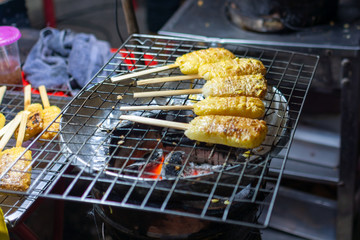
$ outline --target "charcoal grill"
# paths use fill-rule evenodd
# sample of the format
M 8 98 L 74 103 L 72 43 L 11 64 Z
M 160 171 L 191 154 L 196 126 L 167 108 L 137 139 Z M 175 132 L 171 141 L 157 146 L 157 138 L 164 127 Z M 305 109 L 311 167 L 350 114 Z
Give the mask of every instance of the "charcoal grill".
M 123 44 L 109 61 L 94 77 L 64 108 L 62 112 L 61 127 L 58 138 L 48 142 L 41 152 L 45 154 L 54 153 L 53 164 L 58 167 L 55 171 L 47 165 L 41 171 L 52 175 L 51 182 L 45 176 L 37 180 L 45 185 L 38 195 L 47 198 L 93 203 L 111 215 L 113 207 L 130 211 L 152 213 L 238 225 L 254 228 L 262 228 L 268 225 L 291 142 L 305 99 L 319 60 L 318 56 L 293 52 L 245 46 L 223 42 L 219 39 L 204 41 L 158 36 L 134 34 Z M 265 100 L 267 108 L 265 117 L 270 130 L 266 141 L 258 148 L 253 150 L 232 148 L 221 145 L 213 145 L 191 141 L 185 137 L 181 131 L 119 121 L 119 117 L 122 113 L 118 107 L 125 105 L 179 104 L 191 104 L 201 99 L 199 95 L 190 95 L 137 99 L 132 98 L 133 93 L 139 91 L 170 90 L 202 87 L 204 80 L 199 79 L 153 85 L 136 86 L 133 79 L 116 83 L 111 82 L 110 77 L 157 66 L 173 63 L 177 57 L 194 50 L 204 49 L 209 47 L 225 47 L 239 57 L 251 57 L 261 60 L 267 68 L 267 78 L 270 91 Z M 132 114 L 182 122 L 187 122 L 195 116 L 191 111 L 138 111 Z M 281 159 L 282 163 L 276 176 L 268 176 L 269 162 L 275 158 Z M 183 157 L 180 162 L 162 164 L 163 159 L 175 152 L 181 152 Z M 180 75 L 179 69 L 173 69 L 142 77 L 142 78 Z M 189 176 L 183 175 L 190 167 L 203 169 Z M 252 209 L 252 217 L 239 216 L 244 209 Z M 148 169 L 150 165 L 160 166 L 162 170 L 158 173 Z M 53 190 L 60 181 L 65 186 L 63 191 Z M 164 168 L 173 166 L 172 174 L 166 175 Z M 280 150 L 286 150 L 284 158 L 277 155 Z M 26 194 L 32 193 L 36 188 L 32 185 Z M 55 151 L 51 146 L 55 144 L 62 151 Z M 39 155 L 34 161 L 41 161 L 43 157 Z M 37 139 L 29 145 L 37 145 Z M 258 220 L 260 213 L 265 217 Z M 269 188 L 267 183 L 275 187 Z

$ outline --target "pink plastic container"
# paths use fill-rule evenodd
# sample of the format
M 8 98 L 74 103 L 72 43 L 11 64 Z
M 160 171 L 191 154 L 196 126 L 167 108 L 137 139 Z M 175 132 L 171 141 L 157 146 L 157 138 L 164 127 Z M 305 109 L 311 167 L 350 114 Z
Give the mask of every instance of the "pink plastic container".
M 9 26 L 0 26 L 0 84 L 22 84 L 21 69 L 20 59 L 19 55 L 18 40 L 20 39 L 21 35 L 20 31 L 17 28 Z

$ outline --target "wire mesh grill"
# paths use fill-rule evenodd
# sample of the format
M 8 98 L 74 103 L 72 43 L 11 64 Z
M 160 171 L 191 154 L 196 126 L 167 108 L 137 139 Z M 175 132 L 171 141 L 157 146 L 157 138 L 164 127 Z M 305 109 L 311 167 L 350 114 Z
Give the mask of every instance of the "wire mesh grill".
M 43 191 L 44 185 L 35 184 L 47 172 L 54 171 L 53 162 L 56 158 L 55 152 L 59 151 L 58 143 L 46 141 L 31 143 L 32 140 L 23 142 L 22 146 L 31 150 L 33 158 L 38 159 L 31 163 L 32 171 L 33 192 L 13 192 L 2 189 L 3 193 L 0 198 L 0 205 L 4 213 L 5 219 L 9 226 L 14 226 L 23 215 L 31 207 L 38 197 L 39 192 Z M 1 113 L 5 116 L 7 125 L 20 111 L 24 110 L 24 103 L 23 86 L 17 85 L 6 85 L 7 89 L 1 103 Z M 48 89 L 49 101 L 51 105 L 55 105 L 61 108 L 63 107 L 71 100 L 69 92 L 59 89 Z M 32 94 L 31 103 L 42 103 L 40 96 L 36 90 L 33 90 Z M 9 149 L 16 146 L 16 140 L 13 136 L 9 141 L 4 149 Z M 6 174 L 12 170 L 9 170 L 1 173 L 1 179 L 6 178 Z M 20 160 L 18 159 L 14 159 L 14 164 Z M 47 150 L 46 154 L 44 151 L 45 147 Z M 50 176 L 45 177 L 50 180 Z M 20 172 L 25 174 L 28 172 Z
M 39 166 L 40 173 L 26 193 L 21 193 L 51 198 L 92 203 L 103 206 L 108 205 L 132 210 L 167 214 L 254 227 L 264 227 L 268 224 L 287 156 L 281 157 L 283 164 L 277 171 L 277 175 L 268 175 L 270 162 L 283 149 L 288 150 L 300 113 L 318 62 L 318 56 L 215 42 L 204 42 L 149 35 L 132 35 L 92 80 L 62 111 L 61 128 L 57 138 L 43 144 L 41 151 L 33 156 L 34 166 Z M 260 147 L 252 150 L 234 148 L 221 145 L 214 145 L 192 141 L 185 137 L 183 131 L 128 122 L 119 120 L 119 116 L 124 113 L 119 110 L 120 105 L 140 105 L 193 104 L 201 99 L 201 95 L 187 95 L 136 99 L 132 97 L 134 92 L 196 88 L 202 88 L 205 80 L 199 79 L 140 86 L 136 86 L 133 79 L 113 84 L 109 78 L 116 75 L 172 63 L 180 56 L 188 52 L 215 46 L 225 47 L 239 57 L 251 57 L 261 60 L 267 68 L 267 78 L 270 91 L 265 99 L 266 111 L 265 119 L 268 123 L 269 131 L 267 138 Z M 188 122 L 195 117 L 191 110 L 164 111 L 155 110 L 125 113 L 179 122 Z M 137 78 L 143 78 L 182 75 L 177 68 Z M 29 147 L 34 147 L 38 142 L 36 138 Z M 61 183 L 62 189 L 54 187 Z M 269 188 L 268 184 L 275 187 Z

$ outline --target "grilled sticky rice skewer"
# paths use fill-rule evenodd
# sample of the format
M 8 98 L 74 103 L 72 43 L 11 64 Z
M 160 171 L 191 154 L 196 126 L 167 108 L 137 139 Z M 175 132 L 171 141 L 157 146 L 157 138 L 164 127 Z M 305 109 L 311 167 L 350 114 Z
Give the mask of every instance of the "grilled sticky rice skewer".
M 44 125 L 44 129 L 47 128 L 47 129 L 39 138 L 44 140 L 47 139 L 49 140 L 54 138 L 58 132 L 59 130 L 59 122 L 61 109 L 58 107 L 54 105 L 50 106 L 49 100 L 48 98 L 46 89 L 44 85 L 43 85 L 39 87 L 40 94 L 43 104 L 44 108 L 42 117 Z M 56 119 L 55 122 L 54 121 L 53 123 L 54 119 Z
M 24 89 L 24 109 L 30 112 L 26 126 L 25 135 L 23 140 L 26 141 L 38 135 L 43 129 L 43 118 L 42 120 L 43 113 L 43 109 L 42 105 L 38 103 L 32 104 L 31 103 L 31 85 L 27 85 Z M 15 132 L 15 138 L 17 138 L 18 132 L 18 128 Z
M 235 58 L 235 55 L 228 50 L 224 48 L 207 48 L 209 49 L 204 49 L 191 52 L 183 55 L 177 58 L 174 64 L 172 64 L 160 67 L 154 68 L 149 69 L 137 72 L 133 72 L 125 75 L 116 76 L 111 78 L 111 82 L 115 82 L 135 77 L 142 76 L 148 74 L 162 71 L 167 70 L 173 68 L 179 67 L 181 72 L 184 74 L 197 74 L 200 66 L 204 64 L 217 62 L 223 60 Z
M 198 75 L 182 76 L 176 76 L 150 79 L 142 80 L 137 81 L 137 85 L 141 85 L 159 83 L 173 81 L 187 80 L 191 79 L 202 78 L 206 80 L 211 80 L 215 78 L 228 78 L 235 77 L 243 75 L 252 75 L 259 74 L 266 75 L 266 69 L 261 61 L 253 58 L 235 58 L 201 65 L 198 69 Z
M 0 175 L 5 174 L 0 180 L 0 188 L 3 189 L 15 191 L 25 191 L 29 188 L 31 181 L 31 171 L 32 169 L 30 164 L 32 159 L 32 154 L 30 150 L 25 151 L 26 149 L 22 147 L 23 139 L 25 133 L 26 123 L 30 112 L 27 111 L 23 111 L 17 115 L 6 133 L 0 142 Z M 15 147 L 2 151 L 10 138 L 20 123 L 18 139 L 17 138 L 16 147 Z
M 256 119 L 232 116 L 225 116 L 213 115 L 199 116 L 195 118 L 189 123 L 181 123 L 169 121 L 129 115 L 121 115 L 119 119 L 128 120 L 140 123 L 157 126 L 173 128 L 183 130 L 185 130 L 185 135 L 190 139 L 202 142 L 225 145 L 240 148 L 245 148 L 249 149 L 258 147 L 265 139 L 268 129 L 265 121 Z
M 222 115 L 235 116 L 246 117 L 256 119 L 263 118 L 265 111 L 265 107 L 263 102 L 258 98 L 249 97 L 243 96 L 238 96 L 234 97 L 208 97 L 198 102 L 193 105 L 182 105 L 148 106 L 124 106 L 119 109 L 123 111 L 146 110 L 189 110 L 193 109 L 194 113 L 199 116 L 204 115 Z
M 206 97 L 220 97 L 241 96 L 245 96 L 254 97 L 262 99 L 264 98 L 267 92 L 267 82 L 262 74 L 257 74 L 255 75 L 247 75 L 225 78 L 215 78 L 205 83 L 202 89 L 187 89 L 175 90 L 161 91 L 139 92 L 134 93 L 133 96 L 134 98 L 147 97 L 168 96 L 190 94 L 202 94 Z

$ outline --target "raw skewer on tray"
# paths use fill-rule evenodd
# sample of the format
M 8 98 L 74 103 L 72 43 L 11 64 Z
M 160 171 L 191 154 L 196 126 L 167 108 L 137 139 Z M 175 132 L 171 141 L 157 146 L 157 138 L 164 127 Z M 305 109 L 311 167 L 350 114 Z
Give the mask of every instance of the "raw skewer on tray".
M 31 181 L 31 169 L 32 154 L 30 150 L 24 151 L 26 150 L 22 145 L 25 134 L 26 126 L 30 112 L 28 111 L 22 111 L 16 115 L 13 121 L 9 122 L 9 127 L 7 132 L 5 133 L 0 142 L 0 176 L 3 176 L 0 180 L 0 188 L 3 189 L 15 191 L 25 191 L 29 188 Z M 18 127 L 18 135 L 15 147 L 7 149 L 2 151 L 10 139 L 14 132 Z
M 120 120 L 128 120 L 144 124 L 177 129 L 181 130 L 185 130 L 185 136 L 192 140 L 216 144 L 221 144 L 234 147 L 250 149 L 258 147 L 265 139 L 267 132 L 267 127 L 266 122 L 262 120 L 246 118 L 242 117 L 230 116 L 208 115 L 195 117 L 190 123 L 182 123 L 136 116 L 130 115 L 121 115 Z
M 202 64 L 212 63 L 223 60 L 235 58 L 235 55 L 228 50 L 223 48 L 207 48 L 209 49 L 204 49 L 191 52 L 183 55 L 177 58 L 174 64 L 171 64 L 159 67 L 149 69 L 130 73 L 128 74 L 117 76 L 112 77 L 110 81 L 115 82 L 141 76 L 166 70 L 179 67 L 181 72 L 184 74 L 198 74 L 198 69 Z
M 247 75 L 225 78 L 215 78 L 205 83 L 202 89 L 189 89 L 173 90 L 159 91 L 137 92 L 133 94 L 134 98 L 148 97 L 169 96 L 189 94 L 202 94 L 206 97 L 220 97 L 243 96 L 256 97 L 262 99 L 264 98 L 267 92 L 267 82 L 262 74 L 257 74 L 255 75 Z
M 44 140 L 47 139 L 49 140 L 54 138 L 57 134 L 59 130 L 59 121 L 61 109 L 58 107 L 54 105 L 50 105 L 46 89 L 47 88 L 43 85 L 39 87 L 40 94 L 43 104 L 44 107 L 42 119 L 43 119 L 43 127 L 44 129 L 48 128 L 47 129 L 39 138 Z
M 266 69 L 262 62 L 259 60 L 251 58 L 236 58 L 232 59 L 224 60 L 212 63 L 202 64 L 198 69 L 198 74 L 194 75 L 186 76 L 177 76 L 156 78 L 140 80 L 135 83 L 139 86 L 142 85 L 158 83 L 174 81 L 189 80 L 191 79 L 202 78 L 206 80 L 211 80 L 215 78 L 228 78 L 235 77 L 243 75 L 252 75 L 259 74 L 266 75 Z
M 43 129 L 43 108 L 41 104 L 37 103 L 31 104 L 31 85 L 27 85 L 24 89 L 24 110 L 26 110 L 30 112 L 26 126 L 25 134 L 23 140 L 26 141 L 38 135 Z M 15 132 L 15 138 L 17 138 L 18 132 L 18 128 Z
M 238 96 L 234 97 L 208 97 L 192 105 L 171 105 L 159 106 L 155 105 L 145 106 L 124 106 L 120 107 L 120 110 L 125 111 L 148 110 L 193 110 L 196 115 L 222 115 L 235 116 L 246 117 L 256 119 L 263 118 L 265 111 L 265 107 L 263 102 L 258 98 L 242 96 Z

